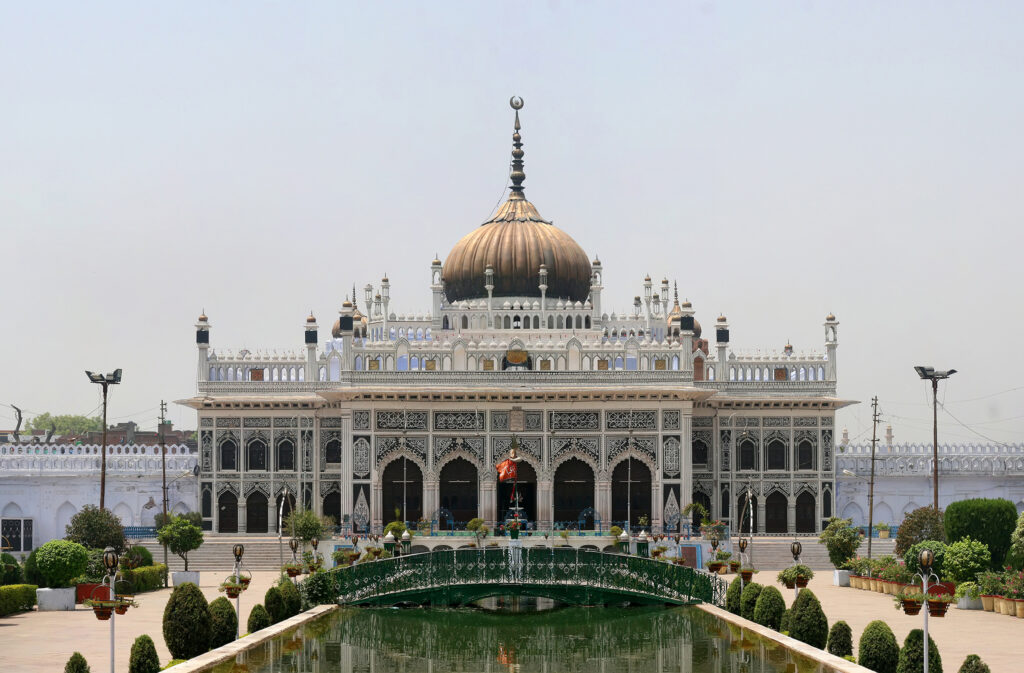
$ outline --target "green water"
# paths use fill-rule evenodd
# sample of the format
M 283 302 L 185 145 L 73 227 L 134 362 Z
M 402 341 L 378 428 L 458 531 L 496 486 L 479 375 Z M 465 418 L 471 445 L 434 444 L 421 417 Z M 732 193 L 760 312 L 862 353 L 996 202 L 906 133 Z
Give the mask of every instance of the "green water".
M 735 673 L 766 673 L 828 670 L 792 657 L 786 649 L 757 637 L 695 608 L 627 607 L 537 609 L 545 606 L 527 602 L 516 610 L 442 609 L 342 608 L 282 636 L 259 645 L 232 662 L 215 669 L 216 673 L 354 673 L 473 672 L 614 673 L 618 672 Z

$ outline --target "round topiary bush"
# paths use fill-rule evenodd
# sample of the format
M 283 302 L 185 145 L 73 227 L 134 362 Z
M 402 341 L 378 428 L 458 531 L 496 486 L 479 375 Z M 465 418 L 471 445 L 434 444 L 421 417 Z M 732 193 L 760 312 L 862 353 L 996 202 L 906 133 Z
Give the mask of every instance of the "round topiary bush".
M 986 545 L 991 555 L 991 569 L 1000 569 L 1010 545 L 1018 515 L 1015 505 L 1009 500 L 998 498 L 975 498 L 953 502 L 946 509 L 944 517 L 944 527 L 947 541 L 951 543 L 970 537 Z
M 65 666 L 64 673 L 91 673 L 91 670 L 83 655 L 76 651 L 71 656 Z
M 257 604 L 252 608 L 247 624 L 247 629 L 249 633 L 253 633 L 264 628 L 270 627 L 273 623 L 272 618 L 262 604 Z
M 66 540 L 52 540 L 38 548 L 35 561 L 39 572 L 48 586 L 57 588 L 69 586 L 72 579 L 82 574 L 85 570 L 88 563 L 88 551 L 80 544 Z
M 991 561 L 991 553 L 984 543 L 965 537 L 947 546 L 943 565 L 944 575 L 950 577 L 953 581 L 958 583 L 975 581 L 977 574 L 990 569 Z
M 924 656 L 923 651 L 924 637 L 922 629 L 915 629 L 910 631 L 899 654 L 896 673 L 923 673 Z M 933 639 L 929 636 L 928 641 L 929 648 L 928 659 L 929 673 L 942 673 L 941 657 Z
M 826 644 L 828 633 L 828 624 L 827 619 L 816 596 L 808 589 L 802 589 L 793 604 L 789 632 L 790 637 L 823 650 Z
M 790 627 L 791 615 L 791 609 L 786 609 L 783 614 L 780 620 L 779 631 L 781 633 L 788 633 Z
M 278 623 L 288 618 L 287 608 L 281 593 L 278 587 L 272 586 L 267 591 L 264 598 L 264 605 L 273 623 Z
M 832 654 L 840 657 L 844 657 L 853 654 L 852 635 L 852 630 L 848 624 L 844 621 L 840 620 L 833 625 L 828 634 L 827 651 Z
M 2 553 L 0 556 L 0 585 L 20 584 L 22 581 L 22 569 L 15 557 L 7 553 Z
M 941 510 L 937 511 L 931 507 L 921 507 L 907 514 L 899 525 L 895 547 L 895 555 L 904 556 L 913 545 L 928 540 L 946 541 L 946 537 L 943 514 Z
M 211 617 L 208 603 L 199 588 L 194 583 L 185 583 L 175 587 L 165 607 L 163 618 L 163 634 L 167 648 L 174 659 L 188 659 L 208 651 L 211 631 Z
M 958 671 L 958 673 L 991 673 L 990 668 L 982 661 L 978 655 L 974 654 L 968 655 Z
M 741 611 L 740 603 L 742 587 L 742 578 L 738 576 L 729 584 L 726 595 L 726 609 L 731 613 L 739 615 Z
M 222 596 L 211 602 L 209 607 L 211 620 L 210 635 L 210 650 L 234 641 L 237 632 L 238 622 L 234 608 L 229 600 Z
M 860 638 L 857 659 L 858 664 L 878 673 L 895 673 L 899 660 L 899 646 L 891 629 L 884 621 L 876 620 L 869 623 L 865 628 Z
M 764 586 L 755 582 L 748 582 L 745 586 L 741 594 L 740 614 L 743 618 L 753 620 L 753 614 L 757 600 Z
M 301 606 L 302 604 L 300 595 L 297 588 L 292 582 L 287 579 L 283 579 L 279 584 L 279 590 L 285 606 L 286 616 L 289 617 L 299 614 L 302 610 Z
M 94 505 L 86 505 L 72 517 L 65 530 L 65 539 L 78 543 L 90 549 L 103 549 L 109 546 L 114 548 L 119 553 L 123 552 L 127 546 L 121 520 L 108 509 L 101 509 Z
M 134 642 L 131 649 L 129 667 L 129 673 L 158 673 L 161 669 L 158 655 L 153 640 L 147 635 L 140 635 Z
M 765 586 L 761 591 L 756 601 L 753 613 L 753 621 L 774 630 L 779 630 L 784 612 L 786 611 L 785 602 L 779 590 L 773 586 Z

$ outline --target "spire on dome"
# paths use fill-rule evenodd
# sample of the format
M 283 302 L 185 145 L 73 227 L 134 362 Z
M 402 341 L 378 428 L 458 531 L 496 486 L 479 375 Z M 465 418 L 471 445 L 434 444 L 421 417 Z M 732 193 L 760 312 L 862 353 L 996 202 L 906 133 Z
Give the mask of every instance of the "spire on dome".
M 524 198 L 524 190 L 522 184 L 525 179 L 523 156 L 524 152 L 522 148 L 521 136 L 519 132 L 521 128 L 518 112 L 523 106 L 523 99 L 519 97 L 513 96 L 510 100 L 510 105 L 515 111 L 515 120 L 514 125 L 512 158 L 513 156 L 511 177 L 512 185 L 510 198 Z

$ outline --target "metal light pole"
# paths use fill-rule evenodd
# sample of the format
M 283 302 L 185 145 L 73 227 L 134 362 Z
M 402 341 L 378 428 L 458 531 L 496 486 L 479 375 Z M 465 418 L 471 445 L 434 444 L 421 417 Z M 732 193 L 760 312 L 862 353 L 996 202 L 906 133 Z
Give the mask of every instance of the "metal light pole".
M 741 563 L 741 569 L 742 571 L 743 562 L 748 544 L 747 539 L 741 536 L 738 542 L 738 546 L 740 551 Z M 741 593 L 744 587 L 744 582 L 743 577 L 741 572 L 740 577 L 740 583 Z M 740 532 L 742 536 L 742 531 L 740 531 Z
M 241 544 L 235 544 L 233 547 L 233 553 L 235 561 L 234 568 L 235 581 L 236 585 L 240 583 L 240 570 L 241 562 L 244 552 L 244 546 Z M 241 619 L 240 602 L 241 591 L 236 596 L 236 640 L 240 639 L 240 623 Z
M 159 432 L 158 431 L 161 454 L 162 480 L 162 522 L 165 527 L 168 523 L 167 516 L 167 498 L 168 486 L 166 478 L 166 452 L 164 431 L 166 404 L 162 399 L 159 406 L 161 410 Z M 169 567 L 168 562 L 168 547 L 165 542 L 163 549 L 164 564 L 165 568 Z M 164 572 L 164 585 L 167 589 L 168 575 L 169 573 Z
M 119 559 L 119 555 L 113 547 L 106 547 L 103 554 L 103 563 L 107 573 L 107 579 L 109 583 L 109 593 L 108 600 L 114 600 L 116 595 L 115 590 L 115 580 Z M 115 630 L 116 610 L 112 610 L 110 620 L 110 673 L 115 673 Z
M 91 382 L 101 385 L 102 389 L 103 422 L 102 435 L 101 474 L 100 495 L 100 510 L 104 509 L 105 503 L 106 452 L 107 438 L 107 409 L 108 387 L 114 385 L 121 383 L 122 369 L 117 369 L 113 372 L 107 375 L 92 372 L 87 370 L 85 372 Z
M 794 561 L 794 566 L 798 564 L 800 555 L 802 551 L 802 546 L 800 542 L 794 539 L 791 545 L 791 551 Z M 794 581 L 794 600 L 799 596 L 799 587 Z
M 937 583 L 939 578 L 930 571 L 934 561 L 934 552 L 929 549 L 923 549 L 919 556 L 919 562 L 922 569 L 922 573 L 917 573 L 916 576 L 922 578 L 922 587 L 924 596 L 923 639 L 923 673 L 929 673 L 929 645 L 928 622 L 929 611 L 928 598 L 928 585 L 930 577 L 935 577 Z
M 631 533 L 631 467 L 632 461 L 633 439 L 632 435 L 633 429 L 633 412 L 631 408 L 629 415 L 629 420 L 628 424 L 629 430 L 629 440 L 627 456 L 627 524 L 626 529 Z
M 937 449 L 938 445 L 937 422 L 937 393 L 939 380 L 944 380 L 955 374 L 957 370 L 953 369 L 946 371 L 937 371 L 933 367 L 918 366 L 913 367 L 921 379 L 930 380 L 932 384 L 933 400 L 933 506 L 936 511 L 939 511 L 938 492 L 938 453 Z M 927 672 L 927 665 L 925 671 Z

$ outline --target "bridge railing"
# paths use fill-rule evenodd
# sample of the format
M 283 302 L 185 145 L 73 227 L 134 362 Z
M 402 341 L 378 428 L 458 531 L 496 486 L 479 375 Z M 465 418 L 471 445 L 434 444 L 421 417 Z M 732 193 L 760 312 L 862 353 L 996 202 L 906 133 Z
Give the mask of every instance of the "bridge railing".
M 405 596 L 417 593 L 430 593 L 440 600 L 465 586 L 482 585 L 552 589 L 576 602 L 587 602 L 596 590 L 634 596 L 645 600 L 675 603 L 704 602 L 720 604 L 724 601 L 725 583 L 716 576 L 690 568 L 641 557 L 570 548 L 505 548 L 442 550 L 362 563 L 349 567 L 336 568 L 323 574 L 328 577 L 311 577 L 306 591 L 324 601 L 325 595 L 335 596 L 338 603 L 352 603 L 399 601 Z

